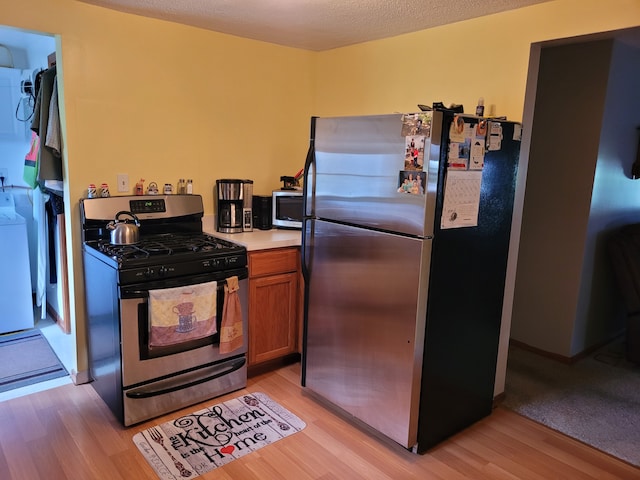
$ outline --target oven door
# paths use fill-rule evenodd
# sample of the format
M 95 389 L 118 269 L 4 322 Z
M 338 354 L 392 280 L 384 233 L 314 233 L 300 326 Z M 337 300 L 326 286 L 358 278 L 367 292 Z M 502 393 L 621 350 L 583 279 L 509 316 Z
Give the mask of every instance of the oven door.
M 242 388 L 246 385 L 247 318 L 248 278 L 246 269 L 120 287 L 122 373 L 124 404 L 124 424 L 129 425 L 202 401 Z M 164 348 L 156 349 L 149 347 L 149 291 L 207 283 L 217 281 L 217 332 L 219 332 L 225 293 L 223 289 L 226 277 L 238 276 L 240 289 L 238 293 L 242 312 L 243 330 L 243 341 L 240 347 L 229 353 L 221 354 L 219 350 L 219 334 Z

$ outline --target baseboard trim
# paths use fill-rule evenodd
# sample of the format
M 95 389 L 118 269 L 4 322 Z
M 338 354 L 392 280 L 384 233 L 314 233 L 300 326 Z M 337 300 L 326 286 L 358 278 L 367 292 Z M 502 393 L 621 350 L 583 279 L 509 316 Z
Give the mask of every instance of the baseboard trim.
M 78 372 L 74 370 L 72 370 L 70 376 L 74 384 L 77 385 L 89 383 L 91 382 L 91 378 L 88 370 L 84 370 L 80 372 Z
M 53 307 L 49 302 L 46 302 L 46 310 L 48 314 L 56 323 L 64 334 L 70 334 L 70 330 L 68 327 L 68 322 L 65 322 L 63 317 L 61 317 L 57 311 Z
M 253 365 L 248 366 L 248 376 L 249 378 L 257 376 L 274 370 L 293 363 L 300 361 L 301 357 L 300 353 L 294 353 L 283 357 L 271 360 L 259 364 Z
M 606 345 L 624 333 L 617 333 L 608 339 L 600 342 L 582 351 L 575 355 L 569 357 L 540 349 L 514 339 L 509 339 L 509 345 L 525 350 L 529 351 L 538 355 L 570 365 L 582 359 L 587 357 L 597 350 Z
M 46 311 L 49 315 L 56 323 L 60 323 L 62 319 L 58 313 L 49 302 L 46 302 Z
M 561 362 L 566 364 L 570 364 L 574 362 L 571 357 L 561 355 L 531 346 L 527 344 L 516 340 L 510 339 L 509 345 L 534 353 L 541 356 Z

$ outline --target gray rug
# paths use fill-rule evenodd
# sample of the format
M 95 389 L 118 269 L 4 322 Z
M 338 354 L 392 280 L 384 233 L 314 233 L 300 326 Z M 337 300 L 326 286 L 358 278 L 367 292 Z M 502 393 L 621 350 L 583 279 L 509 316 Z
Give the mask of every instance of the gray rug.
M 595 354 L 569 365 L 511 346 L 507 366 L 504 406 L 525 416 L 632 464 L 640 467 L 640 367 L 624 360 L 624 345 L 620 339 L 599 350 Z
M 0 392 L 6 391 L 44 381 L 69 375 L 57 357 L 44 337 L 38 330 L 33 330 L 16 334 L 0 336 Z

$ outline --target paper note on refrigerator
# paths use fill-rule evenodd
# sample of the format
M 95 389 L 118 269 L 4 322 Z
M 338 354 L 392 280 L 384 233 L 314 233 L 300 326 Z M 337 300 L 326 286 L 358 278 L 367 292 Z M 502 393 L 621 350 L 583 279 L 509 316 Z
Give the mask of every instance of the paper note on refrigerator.
M 441 221 L 441 228 L 446 229 L 464 227 L 477 226 L 478 218 L 481 185 L 482 171 L 464 171 L 448 170 L 445 182 L 443 210 Z

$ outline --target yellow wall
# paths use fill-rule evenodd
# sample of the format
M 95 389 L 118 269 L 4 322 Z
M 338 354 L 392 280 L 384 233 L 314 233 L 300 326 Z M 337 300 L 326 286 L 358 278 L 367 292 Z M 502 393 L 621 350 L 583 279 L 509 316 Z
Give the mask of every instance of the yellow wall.
M 379 113 L 415 110 L 417 103 L 462 103 L 470 113 L 479 96 L 484 96 L 488 112 L 518 120 L 522 115 L 530 43 L 544 40 L 640 25 L 640 0 L 556 0 L 536 6 L 318 54 L 244 39 L 162 21 L 124 14 L 73 0 L 1 0 L 0 24 L 59 35 L 60 65 L 66 162 L 66 202 L 70 205 L 67 232 L 73 251 L 71 260 L 72 320 L 77 336 L 79 371 L 87 369 L 78 204 L 89 183 L 109 183 L 114 191 L 117 173 L 128 173 L 132 187 L 138 177 L 161 184 L 183 178 L 194 178 L 195 192 L 203 195 L 206 215 L 213 213 L 212 189 L 217 178 L 234 177 L 253 178 L 256 193 L 263 194 L 278 186 L 279 175 L 295 173 L 302 165 L 307 148 L 309 115 Z
M 206 214 L 213 214 L 213 188 L 217 178 L 252 178 L 255 183 L 255 194 L 265 194 L 278 187 L 280 175 L 294 175 L 303 165 L 308 143 L 309 122 L 312 100 L 312 53 L 239 38 L 195 28 L 117 12 L 71 0 L 22 0 L 18 4 L 3 0 L 0 24 L 60 35 L 59 73 L 62 79 L 63 120 L 66 125 L 65 148 L 67 160 L 65 200 L 70 207 L 67 234 L 72 240 L 74 254 L 71 259 L 72 321 L 77 337 L 78 371 L 87 370 L 85 319 L 78 202 L 85 195 L 88 184 L 107 182 L 115 194 L 117 173 L 129 173 L 131 188 L 140 177 L 160 184 L 177 182 L 178 178 L 193 178 L 195 192 L 203 195 Z
M 318 54 L 315 103 L 315 115 L 377 114 L 381 113 L 415 111 L 418 103 L 430 105 L 435 101 L 463 104 L 467 113 L 474 113 L 478 97 L 485 97 L 485 114 L 506 115 L 510 120 L 520 121 L 522 116 L 530 47 L 532 43 L 584 34 L 631 27 L 640 25 L 640 0 L 556 0 L 521 9 L 488 16 L 387 39 L 324 52 Z

